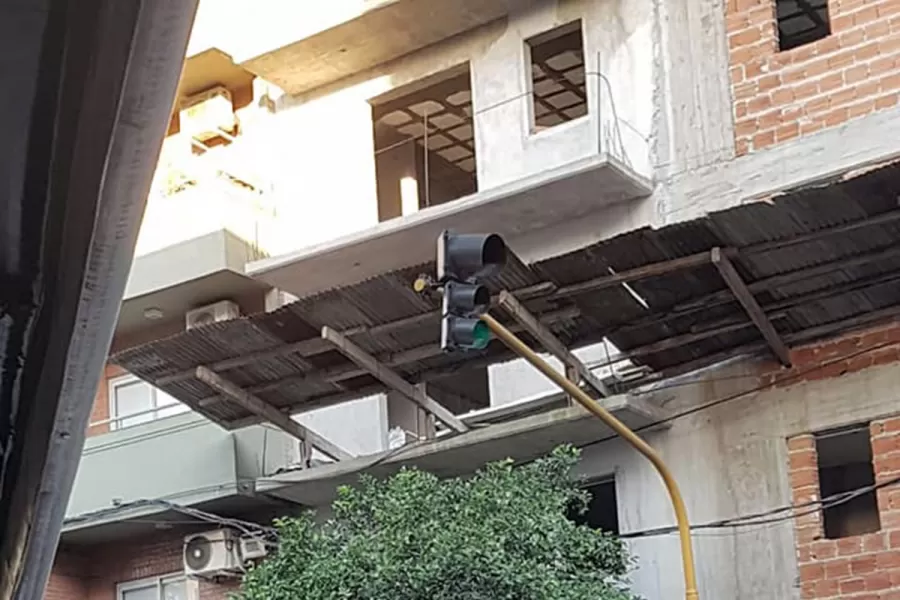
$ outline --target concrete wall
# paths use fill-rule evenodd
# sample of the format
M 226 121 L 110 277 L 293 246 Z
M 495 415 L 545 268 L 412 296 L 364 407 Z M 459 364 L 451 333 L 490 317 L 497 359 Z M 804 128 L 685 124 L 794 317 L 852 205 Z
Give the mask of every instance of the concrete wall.
M 388 423 L 386 397 L 383 393 L 349 402 L 296 415 L 294 419 L 330 440 L 345 450 L 357 456 L 376 453 L 387 448 Z
M 523 359 L 517 359 L 512 361 L 488 366 L 488 372 L 491 406 L 499 406 L 513 402 L 545 396 L 559 391 L 555 385 Z M 595 344 L 574 350 L 575 355 L 589 366 L 593 364 L 606 363 L 609 357 L 616 357 L 617 351 L 612 345 Z M 564 370 L 562 363 L 550 355 L 543 354 L 542 357 L 561 372 Z M 600 379 L 613 373 L 608 365 L 592 370 Z
M 86 442 L 67 512 L 67 518 L 112 507 L 115 502 L 128 502 L 145 499 L 165 499 L 187 505 L 237 493 L 241 483 L 269 475 L 296 461 L 296 439 L 270 427 L 255 426 L 231 433 L 195 413 L 185 413 L 155 421 L 90 437 Z
M 645 434 L 647 440 L 662 453 L 683 490 L 692 523 L 702 523 L 781 507 L 792 503 L 792 489 L 788 471 L 788 437 L 876 419 L 899 413 L 900 366 L 896 347 L 797 377 L 813 363 L 797 353 L 796 373 L 762 369 L 759 364 L 745 363 L 707 373 L 695 381 L 668 382 L 671 399 L 665 406 L 676 413 L 742 393 L 740 397 L 675 421 L 669 430 Z M 700 531 L 693 537 L 702 597 L 746 599 L 771 598 L 799 598 L 798 565 L 793 522 L 737 529 Z M 588 477 L 616 474 L 620 529 L 626 534 L 674 524 L 671 507 L 659 477 L 648 462 L 616 439 L 585 449 L 581 471 Z M 675 534 L 636 539 L 629 542 L 641 565 L 634 575 L 635 589 L 650 600 L 676 598 L 682 594 L 681 563 Z M 862 349 L 880 342 L 860 336 L 827 344 L 817 349 L 815 361 L 828 360 L 847 353 L 847 348 Z M 880 339 L 900 340 L 897 328 L 873 333 Z M 771 383 L 781 377 L 784 383 L 760 392 L 752 391 L 759 383 Z
M 266 249 L 274 255 L 322 243 L 374 225 L 379 222 L 371 102 L 404 86 L 468 62 L 472 74 L 479 189 L 487 189 L 607 151 L 646 175 L 651 174 L 649 144 L 654 114 L 652 36 L 656 11 L 652 0 L 601 2 L 597 0 L 546 1 L 502 21 L 493 23 L 303 95 L 280 97 L 275 116 L 257 124 L 239 139 L 244 151 L 266 164 L 266 175 L 273 183 L 272 196 L 279 224 L 285 229 L 273 240 L 266 239 Z M 577 19 L 582 19 L 591 112 L 588 116 L 532 135 L 527 109 L 529 102 L 525 39 Z
M 236 456 L 232 435 L 192 412 L 88 438 L 86 442 L 67 512 L 69 517 L 113 506 L 114 501 L 128 502 L 140 499 L 166 498 L 186 504 L 211 498 L 221 493 L 220 487 L 227 487 L 230 494 L 236 490 Z
M 545 2 L 513 15 L 504 29 L 481 54 L 472 57 L 473 97 L 479 182 L 482 188 L 496 186 L 595 154 L 602 149 L 630 163 L 639 173 L 648 175 L 650 171 L 646 138 L 650 135 L 653 113 L 652 51 L 653 7 L 651 0 L 601 2 L 590 0 L 581 2 Z M 582 20 L 589 112 L 588 116 L 536 133 L 531 132 L 530 66 L 524 40 L 578 19 Z M 624 147 L 619 146 L 617 132 L 627 132 L 621 138 Z

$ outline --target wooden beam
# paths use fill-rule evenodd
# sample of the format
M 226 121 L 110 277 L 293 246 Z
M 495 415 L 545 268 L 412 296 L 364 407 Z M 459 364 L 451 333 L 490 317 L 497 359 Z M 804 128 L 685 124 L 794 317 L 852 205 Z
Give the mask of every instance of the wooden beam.
M 823 337 L 900 317 L 900 303 L 872 312 L 865 312 L 854 316 L 812 327 L 785 335 L 785 341 L 796 344 L 807 343 Z M 726 349 L 720 352 L 695 359 L 668 367 L 659 374 L 660 378 L 672 377 L 700 369 L 713 364 L 742 355 L 750 355 L 765 350 L 768 345 L 764 342 L 753 342 L 744 345 Z
M 587 368 L 585 364 L 571 353 L 559 339 L 524 307 L 513 295 L 506 291 L 502 291 L 499 295 L 498 304 L 512 316 L 524 329 L 541 343 L 548 351 L 573 370 L 592 388 L 603 397 L 613 395 L 607 386 Z
M 445 407 L 428 396 L 422 388 L 418 388 L 405 380 L 398 374 L 356 345 L 345 336 L 326 326 L 322 330 L 322 338 L 326 340 L 353 362 L 386 385 L 400 393 L 419 405 L 449 427 L 458 432 L 468 431 L 468 427 Z
M 679 270 L 697 267 L 710 263 L 710 252 L 704 252 L 663 262 L 653 263 L 611 275 L 596 278 L 582 282 L 562 287 L 558 289 L 549 296 L 553 299 L 567 297 L 595 291 L 642 279 L 665 274 Z
M 841 269 L 880 261 L 900 255 L 900 244 L 889 247 L 820 264 L 810 268 L 806 267 L 760 279 L 747 285 L 748 289 L 754 293 L 804 281 Z M 662 323 L 675 318 L 682 318 L 689 315 L 706 311 L 710 308 L 733 302 L 734 297 L 730 289 L 726 289 L 703 295 L 669 307 L 651 312 L 631 322 L 623 323 L 607 332 L 607 335 L 630 332 L 652 324 Z
M 716 266 L 723 279 L 762 335 L 773 352 L 782 364 L 787 367 L 791 366 L 790 352 L 770 321 L 736 270 L 728 257 L 724 255 L 720 248 L 713 248 L 711 252 L 712 263 Z
M 551 282 L 543 282 L 512 291 L 519 300 L 538 298 L 561 299 L 651 277 L 709 264 L 710 252 L 696 254 L 647 265 L 559 288 Z M 738 250 L 728 248 L 720 251 L 731 259 L 740 254 L 766 252 L 821 240 L 831 236 L 868 227 L 887 224 L 900 220 L 900 209 L 784 240 L 769 241 L 743 247 Z M 222 372 L 261 360 L 293 354 L 309 356 L 326 352 L 331 346 L 319 337 L 218 361 L 207 366 L 214 371 Z M 610 332 L 630 331 L 666 319 L 683 316 L 732 301 L 731 292 L 727 291 L 708 294 L 661 310 L 654 311 L 635 321 L 623 324 Z M 440 311 L 436 310 L 368 327 L 356 327 L 340 332 L 350 337 L 362 334 L 381 335 L 424 324 L 440 317 Z M 886 249 L 815 266 L 810 276 L 818 276 L 825 272 L 894 256 L 900 252 L 900 246 Z M 748 287 L 755 293 L 787 282 L 793 282 L 805 279 L 810 269 L 801 269 L 750 283 Z M 154 384 L 160 387 L 193 378 L 193 369 L 186 370 L 157 379 Z
M 250 393 L 257 394 L 265 393 L 291 383 L 297 383 L 307 381 L 319 382 L 324 381 L 342 381 L 364 375 L 367 371 L 353 365 L 348 364 L 337 366 L 314 373 L 293 375 L 286 377 L 261 383 L 247 388 Z M 439 345 L 435 343 L 414 347 L 404 351 L 378 357 L 379 361 L 390 367 L 402 366 L 409 363 L 439 356 L 442 352 Z M 566 319 L 571 319 L 580 315 L 580 310 L 574 307 L 570 307 L 542 315 L 540 322 L 547 324 Z M 218 396 L 211 396 L 198 400 L 198 406 L 205 407 L 214 404 L 218 401 Z M 516 324 L 510 327 L 510 331 L 517 332 L 522 330 L 521 326 Z M 333 348 L 332 344 L 318 338 L 316 340 L 327 344 L 329 348 Z M 213 369 L 207 364 L 207 368 Z
M 291 419 L 288 415 L 205 367 L 201 366 L 196 368 L 196 378 L 229 399 L 233 401 L 252 413 L 305 443 L 309 444 L 330 457 L 337 460 L 346 460 L 354 457 L 326 439 Z

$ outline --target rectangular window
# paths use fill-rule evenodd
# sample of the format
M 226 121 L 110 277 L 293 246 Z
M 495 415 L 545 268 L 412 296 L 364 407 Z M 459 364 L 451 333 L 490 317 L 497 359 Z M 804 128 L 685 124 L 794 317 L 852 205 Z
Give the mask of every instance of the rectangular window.
M 584 45 L 580 20 L 576 21 L 526 40 L 526 46 L 529 54 L 532 124 L 535 132 L 579 118 L 587 114 L 587 102 Z
M 183 575 L 171 575 L 173 576 L 160 577 L 125 583 L 118 585 L 118 600 L 187 600 L 186 580 Z
M 828 36 L 831 32 L 827 0 L 776 0 L 776 11 L 779 39 L 779 49 L 783 51 L 811 43 Z
M 823 500 L 837 495 L 858 492 L 847 501 L 824 510 L 824 531 L 826 538 L 832 539 L 854 536 L 877 531 L 881 528 L 876 494 L 874 490 L 859 493 L 858 490 L 873 486 L 875 481 L 868 425 L 858 425 L 851 427 L 828 431 L 816 434 L 816 444 L 820 492 Z
M 380 221 L 414 213 L 421 209 L 445 203 L 477 192 L 477 178 L 475 137 L 469 65 L 465 64 L 434 75 L 394 91 L 372 102 L 374 131 L 376 174 L 379 214 Z
M 614 475 L 597 481 L 585 486 L 585 490 L 590 496 L 586 512 L 579 514 L 573 512 L 569 517 L 578 524 L 583 524 L 593 529 L 597 529 L 619 535 L 619 529 L 616 486 Z
M 118 429 L 137 425 L 188 411 L 188 407 L 163 391 L 132 375 L 127 375 L 110 381 L 109 386 L 111 429 Z

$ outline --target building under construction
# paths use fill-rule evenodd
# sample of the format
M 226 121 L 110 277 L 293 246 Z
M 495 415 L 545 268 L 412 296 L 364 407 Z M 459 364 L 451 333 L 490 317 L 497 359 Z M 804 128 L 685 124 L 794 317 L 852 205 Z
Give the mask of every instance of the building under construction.
M 567 441 L 584 449 L 580 475 L 594 496 L 587 522 L 624 536 L 638 558 L 633 589 L 650 600 L 682 596 L 681 561 L 670 502 L 652 466 L 497 341 L 478 352 L 447 354 L 440 349 L 440 296 L 412 289 L 418 276 L 434 273 L 435 241 L 442 230 L 499 233 L 512 251 L 503 271 L 488 280 L 493 314 L 659 450 L 682 486 L 692 524 L 701 598 L 895 598 L 900 588 L 900 351 L 900 3 L 893 0 L 535 0 L 513 9 L 506 0 L 375 0 L 314 9 L 284 2 L 202 1 L 173 115 L 147 207 L 108 365 L 103 373 L 47 599 L 221 599 L 238 585 L 242 559 L 265 554 L 233 526 L 330 503 L 338 485 L 412 465 L 446 476 L 463 475 L 496 458 L 532 459 Z M 198 563 L 183 549 L 198 538 L 210 549 Z

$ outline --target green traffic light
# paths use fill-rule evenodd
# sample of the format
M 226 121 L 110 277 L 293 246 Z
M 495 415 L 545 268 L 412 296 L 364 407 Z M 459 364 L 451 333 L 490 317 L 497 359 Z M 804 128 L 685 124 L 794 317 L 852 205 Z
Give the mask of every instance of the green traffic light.
M 472 332 L 472 347 L 475 349 L 480 350 L 487 347 L 491 338 L 491 333 L 489 327 L 484 322 L 479 320 L 475 325 Z

